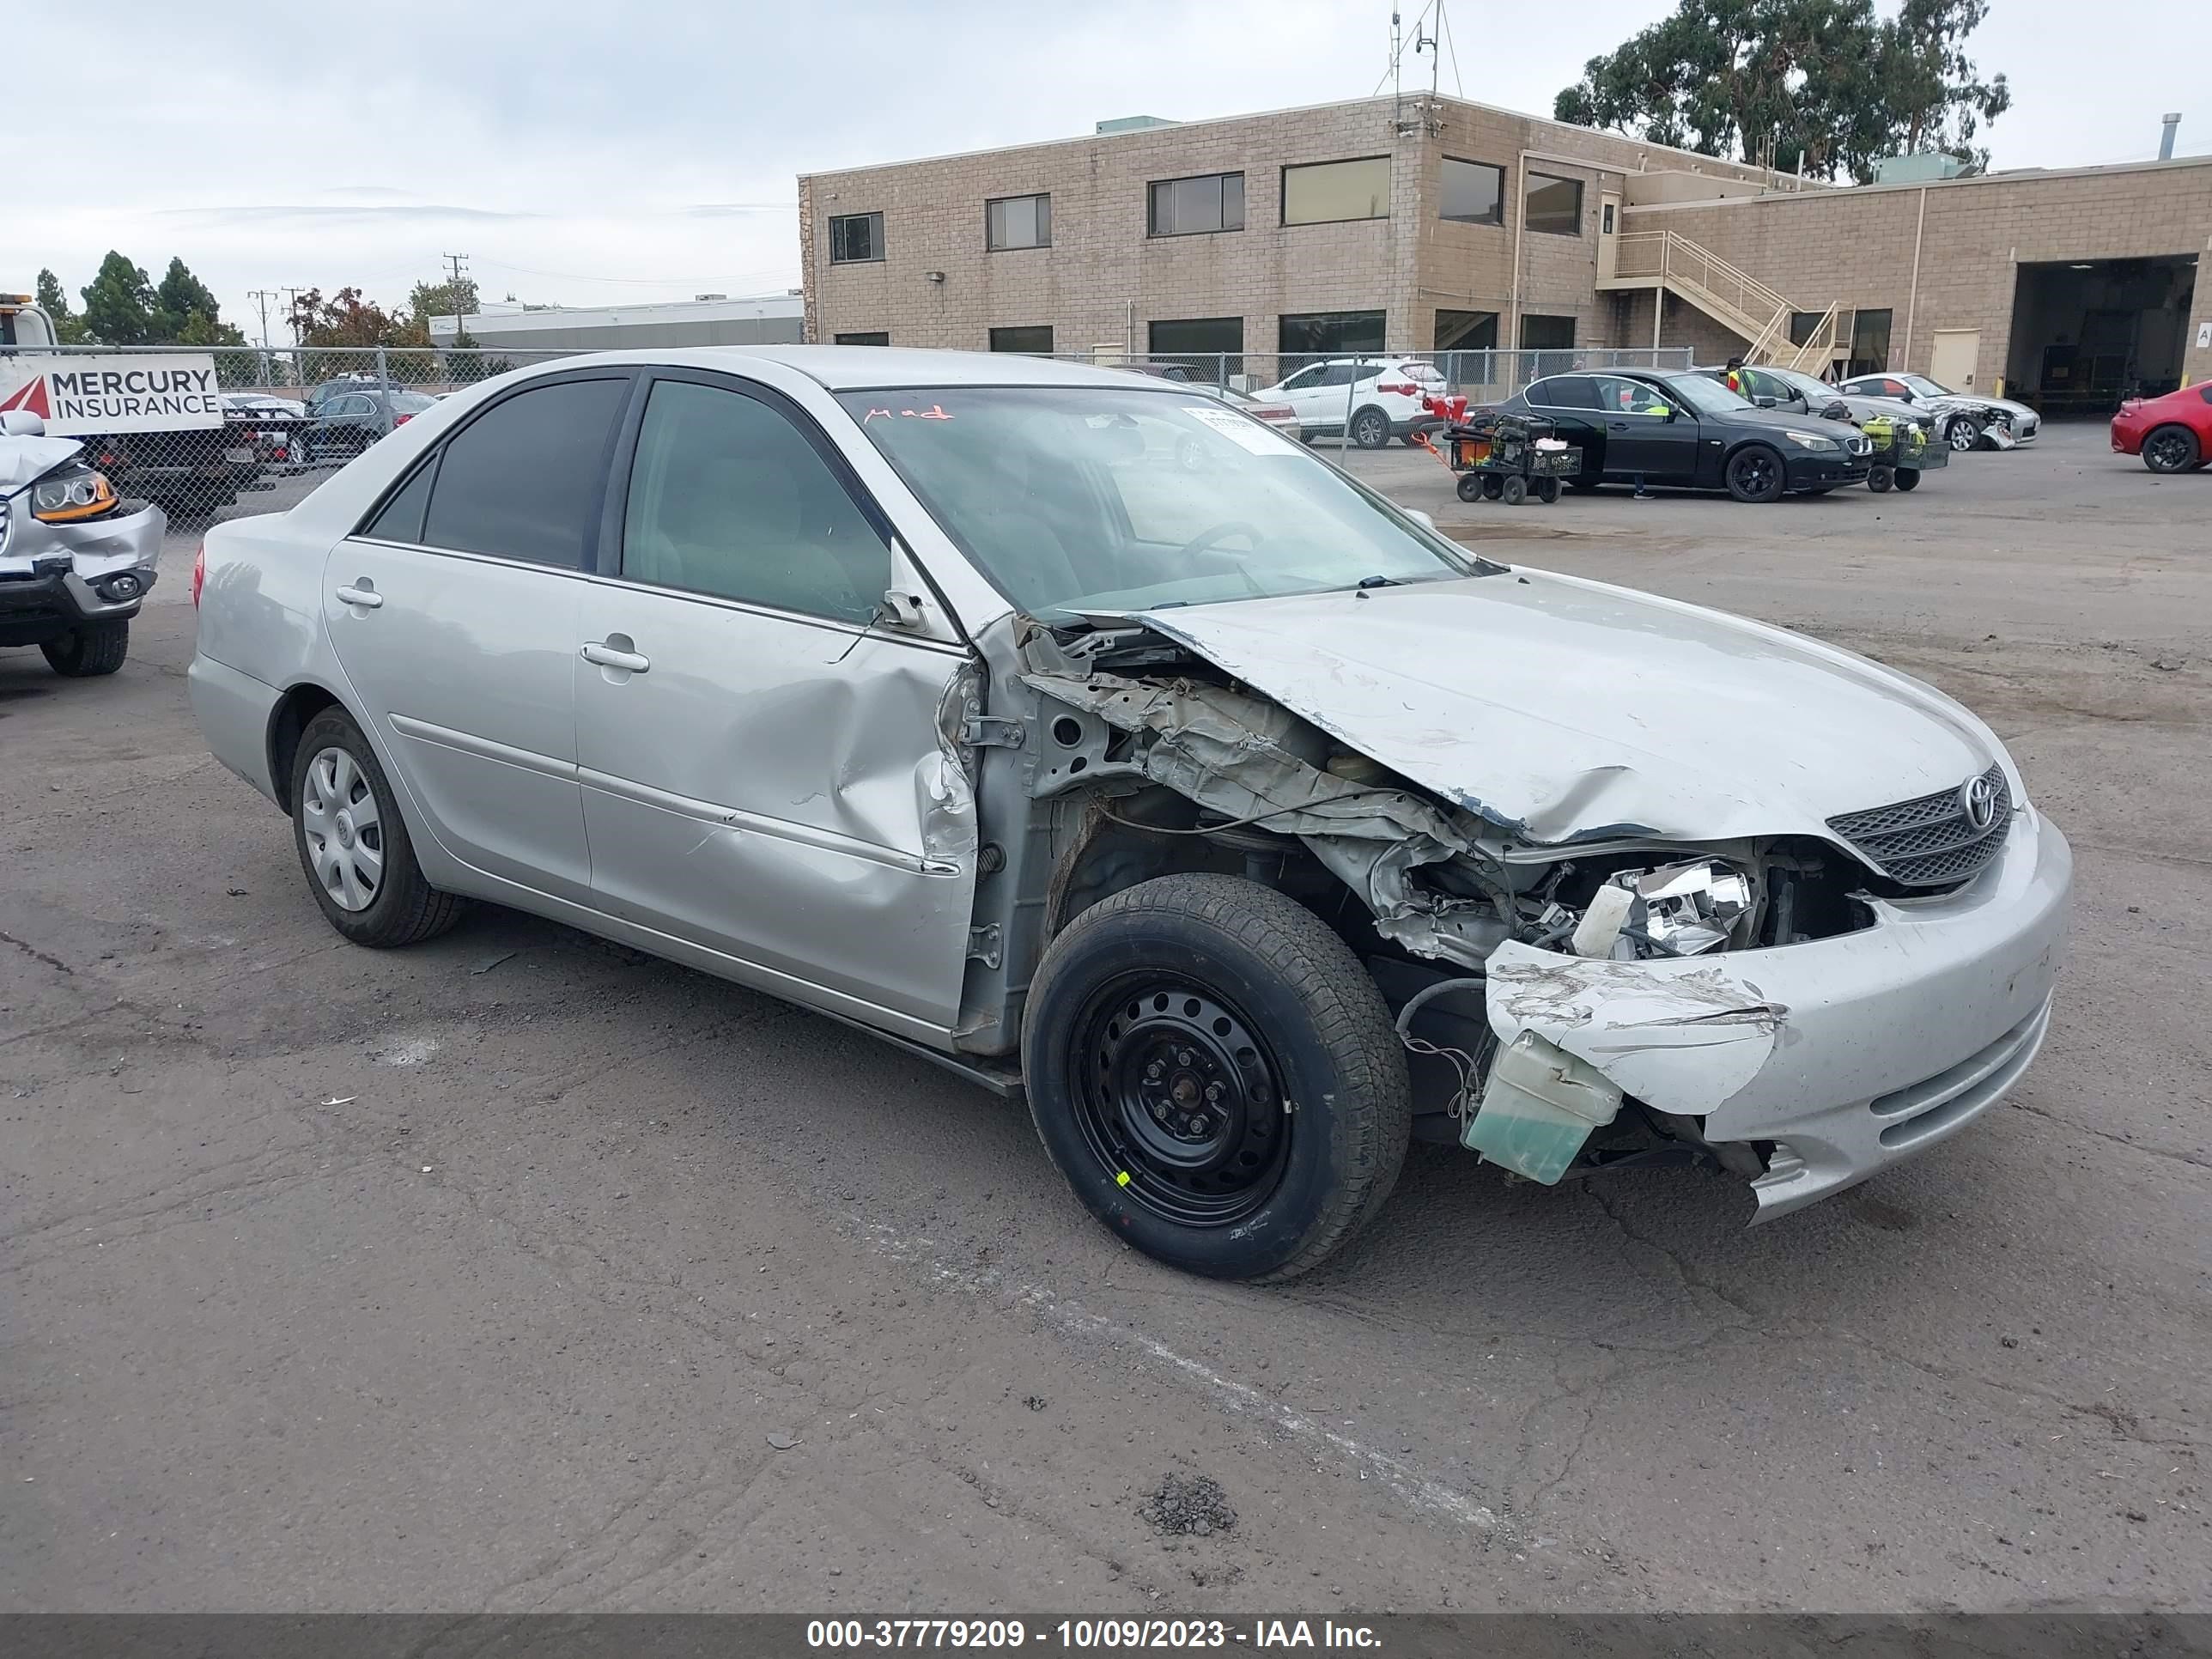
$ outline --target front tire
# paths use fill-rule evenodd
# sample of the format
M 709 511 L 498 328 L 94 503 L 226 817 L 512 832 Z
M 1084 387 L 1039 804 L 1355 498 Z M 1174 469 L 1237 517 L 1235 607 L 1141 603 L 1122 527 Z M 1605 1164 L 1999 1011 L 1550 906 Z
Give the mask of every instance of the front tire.
M 1869 491 L 1875 494 L 1887 493 L 1898 483 L 1898 475 L 1890 467 L 1876 466 L 1870 470 L 1867 483 Z
M 1483 476 L 1472 471 L 1460 474 L 1455 487 L 1455 493 L 1462 501 L 1474 503 L 1483 499 Z
M 1312 1269 L 1345 1243 L 1378 1210 L 1396 1181 L 1411 1130 L 1409 1086 L 1403 1051 L 1380 993 L 1352 951 L 1314 914 L 1276 890 L 1229 875 L 1184 874 L 1160 878 L 1117 893 L 1075 918 L 1047 951 L 1029 999 L 1021 1051 L 1032 1116 L 1050 1157 L 1088 1209 L 1138 1249 L 1182 1270 L 1219 1279 L 1281 1281 Z
M 1778 452 L 1760 443 L 1748 444 L 1729 459 L 1726 475 L 1727 488 L 1736 501 L 1750 503 L 1770 503 L 1783 495 L 1786 477 L 1784 460 Z
M 40 648 L 51 669 L 64 678 L 92 678 L 116 673 L 127 658 L 131 623 L 127 619 L 82 624 L 56 640 L 45 642 Z
M 1894 474 L 1895 489 L 1902 492 L 1910 492 L 1918 488 L 1922 475 L 1918 469 L 1898 469 Z
M 2155 428 L 2142 441 L 2141 455 L 2146 467 L 2153 472 L 2169 475 L 2190 471 L 2199 464 L 2201 451 L 2196 435 L 2187 428 L 2175 424 Z
M 1370 407 L 1357 411 L 1352 418 L 1350 429 L 1352 441 L 1358 447 L 1370 450 L 1380 449 L 1387 446 L 1391 434 L 1389 420 L 1381 410 Z
M 1954 453 L 1969 453 L 1978 446 L 1982 434 L 1982 428 L 1978 421 L 1969 416 L 1960 416 L 1954 418 L 1946 428 L 1946 441 Z
M 421 942 L 449 930 L 463 912 L 465 900 L 430 887 L 418 866 L 392 787 L 370 744 L 349 715 L 329 709 L 311 721 L 301 734 L 289 788 L 296 848 L 312 892 L 332 928 L 355 944 L 386 949 Z

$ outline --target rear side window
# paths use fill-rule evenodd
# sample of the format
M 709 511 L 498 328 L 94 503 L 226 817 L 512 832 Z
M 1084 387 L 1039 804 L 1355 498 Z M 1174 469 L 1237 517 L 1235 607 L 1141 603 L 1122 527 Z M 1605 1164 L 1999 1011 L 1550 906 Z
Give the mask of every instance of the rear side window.
M 693 381 L 660 380 L 653 386 L 639 433 L 624 514 L 622 574 L 631 580 L 814 616 L 858 623 L 869 621 L 891 577 L 890 549 L 807 437 L 780 410 L 758 398 Z
M 422 542 L 425 506 L 428 500 L 432 479 L 436 470 L 434 458 L 420 464 L 402 487 L 387 501 L 362 533 L 370 538 L 413 544 Z
M 1570 375 L 1555 377 L 1531 388 L 1528 400 L 1554 407 L 1595 409 L 1600 407 L 1593 383 L 1587 377 Z M 1536 395 L 1540 390 L 1543 394 L 1540 398 Z
M 611 430 L 629 384 L 625 379 L 567 381 L 526 390 L 496 404 L 447 442 L 428 507 L 422 540 L 430 546 L 498 556 L 565 568 L 581 568 L 595 525 Z

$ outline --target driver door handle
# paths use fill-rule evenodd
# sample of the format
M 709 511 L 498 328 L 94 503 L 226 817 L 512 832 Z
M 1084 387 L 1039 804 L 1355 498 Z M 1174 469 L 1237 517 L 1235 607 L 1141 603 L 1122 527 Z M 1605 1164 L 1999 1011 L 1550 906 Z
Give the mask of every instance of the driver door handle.
M 1624 420 L 1613 420 L 1608 422 L 1609 428 L 1615 430 L 1627 430 L 1630 423 Z
M 641 653 L 613 647 L 604 642 L 593 641 L 582 646 L 580 654 L 585 660 L 599 665 L 641 674 L 649 672 L 650 659 Z
M 335 596 L 341 603 L 360 610 L 373 610 L 380 607 L 384 602 L 383 597 L 374 590 L 373 586 L 364 583 L 357 586 L 352 585 L 341 586 L 336 590 Z

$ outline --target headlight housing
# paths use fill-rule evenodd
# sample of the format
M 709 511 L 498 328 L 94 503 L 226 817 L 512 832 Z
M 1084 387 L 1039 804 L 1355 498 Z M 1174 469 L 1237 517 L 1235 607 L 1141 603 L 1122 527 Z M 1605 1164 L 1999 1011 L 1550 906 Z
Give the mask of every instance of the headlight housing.
M 114 510 L 118 501 L 107 477 L 89 468 L 71 465 L 50 474 L 33 484 L 30 490 L 32 516 L 48 524 L 70 523 L 97 518 Z
M 1817 434 L 1790 428 L 1784 434 L 1793 442 L 1808 450 L 1833 450 L 1839 447 L 1834 440 Z

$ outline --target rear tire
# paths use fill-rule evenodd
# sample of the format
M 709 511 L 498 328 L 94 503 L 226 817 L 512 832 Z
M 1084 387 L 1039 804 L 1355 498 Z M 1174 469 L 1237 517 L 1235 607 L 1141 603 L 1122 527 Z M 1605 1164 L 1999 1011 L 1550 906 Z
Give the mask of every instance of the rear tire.
M 2201 463 L 2201 448 L 2193 432 L 2179 425 L 2166 425 L 2154 429 L 2142 442 L 2141 455 L 2146 467 L 2154 472 L 2170 475 L 2190 471 Z
M 1888 466 L 1876 466 L 1870 471 L 1867 482 L 1869 491 L 1877 494 L 1888 492 L 1898 482 L 1898 475 Z
M 1922 475 L 1918 469 L 1898 469 L 1894 474 L 1895 489 L 1902 492 L 1911 492 L 1918 487 Z
M 128 653 L 130 623 L 125 619 L 83 624 L 57 639 L 42 644 L 41 651 L 52 671 L 64 678 L 90 678 L 113 674 L 123 665 Z
M 1561 492 L 1560 481 L 1556 477 L 1547 477 L 1539 481 L 1536 486 L 1536 491 L 1540 500 L 1547 506 L 1556 502 Z
M 1372 450 L 1386 447 L 1391 434 L 1389 419 L 1380 410 L 1370 407 L 1358 410 L 1352 416 L 1350 429 L 1352 442 L 1360 448 Z
M 1524 478 L 1516 474 L 1505 476 L 1501 487 L 1501 497 L 1504 504 L 1510 507 L 1516 507 L 1523 503 L 1528 495 L 1528 486 Z
M 1739 501 L 1758 504 L 1769 503 L 1779 498 L 1784 491 L 1786 477 L 1784 460 L 1778 453 L 1763 444 L 1753 443 L 1737 451 L 1729 460 L 1725 479 L 1731 495 Z
M 467 901 L 431 887 L 422 873 L 392 789 L 371 745 L 348 714 L 329 708 L 307 723 L 298 744 L 289 791 L 295 844 L 311 891 L 331 927 L 351 942 L 375 948 L 391 948 L 425 941 L 448 930 L 464 913 Z
M 1276 890 L 1225 874 L 1176 874 L 1121 890 L 1078 916 L 1048 949 L 1029 999 L 1021 1051 L 1033 1119 L 1051 1158 L 1091 1212 L 1137 1249 L 1183 1271 L 1219 1279 L 1283 1280 L 1312 1269 L 1340 1247 L 1382 1206 L 1401 1166 L 1412 1126 L 1407 1065 L 1388 1007 L 1357 956 L 1318 916 Z
M 1456 494 L 1461 501 L 1472 503 L 1483 500 L 1482 476 L 1471 471 L 1460 475 L 1455 486 Z

